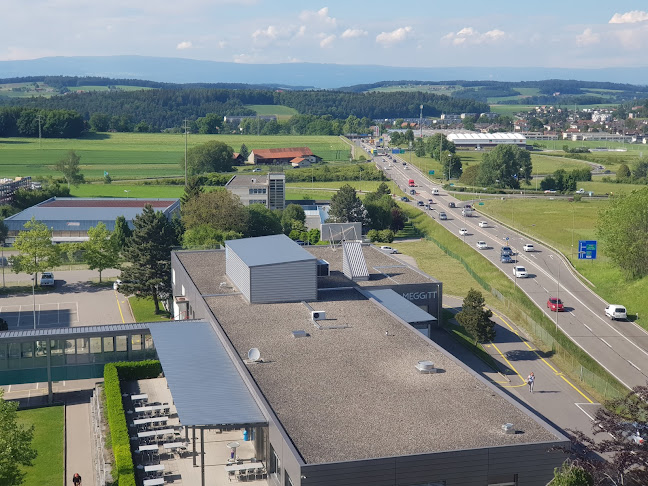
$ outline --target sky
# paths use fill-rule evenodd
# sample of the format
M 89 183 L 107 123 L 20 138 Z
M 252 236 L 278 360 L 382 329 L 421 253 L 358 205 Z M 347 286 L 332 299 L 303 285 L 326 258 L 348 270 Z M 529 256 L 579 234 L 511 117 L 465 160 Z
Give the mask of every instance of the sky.
M 16 1 L 0 0 L 0 60 L 20 60 L 54 56 L 142 55 L 257 64 L 298 62 L 379 65 L 413 67 L 469 67 L 486 66 L 586 68 L 648 67 L 648 1 L 546 0 L 539 2 L 465 0 L 355 1 L 324 0 L 320 2 L 287 0 L 32 0 Z

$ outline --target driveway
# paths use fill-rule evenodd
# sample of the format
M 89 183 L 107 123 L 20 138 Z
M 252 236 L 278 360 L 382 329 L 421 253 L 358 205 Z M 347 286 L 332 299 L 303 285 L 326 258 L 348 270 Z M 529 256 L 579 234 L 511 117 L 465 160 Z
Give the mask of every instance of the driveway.
M 91 283 L 89 279 L 98 277 L 98 272 L 89 270 L 55 271 L 56 286 L 45 292 L 39 292 L 34 295 L 30 293 L 11 294 L 0 296 L 0 316 L 8 322 L 10 329 L 34 329 L 34 319 L 36 328 L 71 327 L 93 325 L 130 323 L 134 321 L 127 298 L 110 287 L 101 287 Z M 6 281 L 21 282 L 30 282 L 29 274 L 5 274 Z M 104 271 L 104 276 L 118 276 L 119 270 Z

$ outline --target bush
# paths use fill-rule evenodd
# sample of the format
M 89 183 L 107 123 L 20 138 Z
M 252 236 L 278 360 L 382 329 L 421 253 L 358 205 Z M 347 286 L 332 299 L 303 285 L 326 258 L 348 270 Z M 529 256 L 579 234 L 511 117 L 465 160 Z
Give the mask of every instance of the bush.
M 368 231 L 367 236 L 369 238 L 370 242 L 374 243 L 374 242 L 378 241 L 379 235 L 379 234 L 378 230 L 373 229 Z
M 394 232 L 390 229 L 384 229 L 386 230 L 381 230 L 379 233 L 379 237 L 381 242 L 389 243 L 393 242 L 395 236 Z
M 131 451 L 130 438 L 123 406 L 121 388 L 120 384 L 121 380 L 130 381 L 157 377 L 162 372 L 160 361 L 148 360 L 137 362 L 122 362 L 106 364 L 104 368 L 104 387 L 106 399 L 106 413 L 109 426 L 115 463 L 113 474 L 118 486 L 135 486 L 135 471 Z

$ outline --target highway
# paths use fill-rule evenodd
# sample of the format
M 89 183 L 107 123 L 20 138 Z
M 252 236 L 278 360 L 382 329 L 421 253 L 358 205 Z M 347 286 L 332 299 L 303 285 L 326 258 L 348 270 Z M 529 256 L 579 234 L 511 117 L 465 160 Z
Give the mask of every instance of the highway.
M 414 206 L 420 200 L 426 204 L 430 198 L 434 201 L 429 210 L 419 207 L 460 239 L 480 252 L 509 278 L 515 280 L 520 289 L 542 309 L 553 322 L 579 346 L 628 388 L 646 384 L 648 380 L 648 333 L 630 321 L 610 321 L 605 315 L 604 309 L 607 304 L 580 281 L 569 264 L 555 251 L 508 228 L 493 222 L 487 217 L 474 211 L 472 217 L 463 217 L 460 210 L 466 204 L 450 195 L 438 185 L 432 183 L 414 166 L 404 165 L 405 160 L 393 156 L 392 161 L 386 157 L 374 157 L 375 164 L 406 193 Z M 565 312 L 552 312 L 546 307 L 549 296 L 561 298 L 565 307 Z M 500 263 L 500 250 L 501 246 L 509 246 L 514 250 L 513 263 Z M 511 268 L 515 265 L 524 265 L 529 274 L 528 278 L 514 278 Z M 409 195 L 408 179 L 414 179 L 416 195 Z M 485 241 L 489 247 L 484 250 L 477 250 L 476 242 L 480 240 Z M 524 252 L 522 246 L 531 242 L 535 248 L 535 252 Z M 439 220 L 438 213 L 443 210 L 449 219 L 443 221 Z M 459 235 L 459 228 L 466 228 L 469 232 L 464 236 Z M 487 221 L 487 227 L 479 227 L 479 221 Z M 440 195 L 433 195 L 433 188 L 439 189 Z M 454 202 L 457 208 L 448 208 L 449 202 Z M 613 303 L 623 305 L 623 301 Z

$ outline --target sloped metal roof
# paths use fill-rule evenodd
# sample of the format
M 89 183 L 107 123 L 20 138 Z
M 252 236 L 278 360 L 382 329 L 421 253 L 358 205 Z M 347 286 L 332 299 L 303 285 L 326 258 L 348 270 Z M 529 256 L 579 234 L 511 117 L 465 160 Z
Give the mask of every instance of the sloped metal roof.
M 391 289 L 382 289 L 378 290 L 361 290 L 368 298 L 373 298 L 401 319 L 410 324 L 433 321 L 436 321 L 437 319 Z
M 249 267 L 277 264 L 310 260 L 315 260 L 315 257 L 285 235 L 281 234 L 276 235 L 225 241 L 226 250 L 235 252 L 242 261 Z
M 176 407 L 181 424 L 185 426 L 256 425 L 267 424 L 267 420 L 263 415 L 242 378 L 210 324 L 206 322 L 179 321 L 172 323 L 153 323 L 149 325 L 154 344 Z
M 494 133 L 490 134 L 478 133 L 452 133 L 447 136 L 447 138 L 452 141 L 457 140 L 469 141 L 472 140 L 478 141 L 491 140 L 499 140 L 524 141 L 527 139 L 524 135 L 517 133 Z
M 135 331 L 148 331 L 149 327 L 149 323 L 131 323 L 127 324 L 102 325 L 54 328 L 24 329 L 19 330 L 13 329 L 0 333 L 0 339 L 11 338 L 21 339 L 22 338 L 36 338 L 47 337 L 64 339 L 68 337 L 75 337 L 81 335 L 110 335 L 121 332 L 129 333 Z

